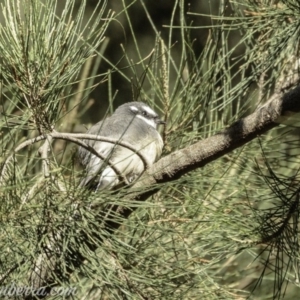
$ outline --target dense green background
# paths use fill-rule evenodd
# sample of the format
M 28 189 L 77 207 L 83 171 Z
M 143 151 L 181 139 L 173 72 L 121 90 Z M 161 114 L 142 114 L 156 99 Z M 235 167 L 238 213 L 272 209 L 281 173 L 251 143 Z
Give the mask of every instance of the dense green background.
M 6 1 L 2 7 L 0 39 L 1 101 L 1 129 L 0 250 L 1 287 L 14 282 L 21 285 L 37 284 L 32 271 L 40 258 L 48 276 L 40 285 L 55 283 L 61 286 L 75 286 L 78 292 L 74 299 L 245 299 L 271 299 L 276 298 L 295 299 L 299 292 L 299 204 L 299 141 L 297 116 L 257 139 L 208 165 L 172 182 L 161 185 L 158 192 L 144 203 L 127 198 L 131 190 L 105 191 L 97 194 L 77 188 L 81 174 L 76 158 L 76 146 L 69 141 L 55 140 L 50 147 L 49 158 L 50 177 L 46 177 L 38 151 L 42 143 L 33 143 L 14 154 L 18 145 L 35 137 L 55 130 L 68 133 L 83 132 L 123 102 L 142 100 L 155 107 L 169 123 L 162 133 L 165 144 L 163 156 L 214 134 L 220 130 L 252 112 L 272 95 L 277 83 L 292 72 L 298 74 L 297 61 L 299 50 L 300 7 L 297 1 L 182 1 L 111 0 L 100 15 L 105 1 L 88 1 L 84 10 L 82 1 L 57 1 L 31 1 Z M 111 211 L 116 206 L 134 209 L 127 219 Z M 117 230 L 106 227 L 110 220 L 120 224 Z M 116 13 L 105 28 L 109 9 Z M 69 3 L 68 12 L 64 11 L 65 3 Z M 90 19 L 97 4 L 97 13 Z M 106 37 L 102 41 L 100 28 Z M 99 25 L 93 28 L 98 16 Z

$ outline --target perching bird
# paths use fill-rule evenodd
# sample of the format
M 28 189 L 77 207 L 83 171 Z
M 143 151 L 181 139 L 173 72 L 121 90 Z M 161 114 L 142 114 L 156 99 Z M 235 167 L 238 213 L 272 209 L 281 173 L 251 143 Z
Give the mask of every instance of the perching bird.
M 106 159 L 104 161 L 83 147 L 79 147 L 78 154 L 80 162 L 85 168 L 85 176 L 82 180 L 80 186 L 88 186 L 92 185 L 97 186 L 96 190 L 106 188 L 111 188 L 120 182 L 118 174 L 108 164 L 112 164 L 129 183 L 133 181 L 141 175 L 145 170 L 145 166 L 140 156 L 134 152 L 139 153 L 148 160 L 146 161 L 151 165 L 159 158 L 162 152 L 163 144 L 162 138 L 157 130 L 158 124 L 166 124 L 159 117 L 147 104 L 140 102 L 131 102 L 122 105 L 109 117 L 92 126 L 86 133 L 114 139 L 121 142 L 125 142 L 134 147 L 135 152 L 119 145 L 101 141 L 88 140 L 84 140 L 88 145 L 92 147 Z

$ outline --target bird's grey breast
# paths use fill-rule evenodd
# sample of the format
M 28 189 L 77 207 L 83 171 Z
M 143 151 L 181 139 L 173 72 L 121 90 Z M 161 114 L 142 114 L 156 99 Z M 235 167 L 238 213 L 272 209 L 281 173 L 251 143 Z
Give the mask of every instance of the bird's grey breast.
M 87 133 L 99 136 L 108 137 L 121 142 L 123 141 L 130 144 L 133 147 L 142 155 L 147 158 L 147 160 L 151 165 L 160 157 L 163 146 L 162 138 L 156 129 L 134 115 L 128 114 L 115 113 L 111 117 L 99 122 L 90 128 Z M 141 159 L 137 154 L 125 147 L 111 143 L 102 141 L 88 140 L 84 140 L 88 145 L 92 147 L 105 158 L 107 158 L 122 174 L 128 178 L 138 176 L 145 170 L 144 165 Z M 98 172 L 102 170 L 103 160 L 81 147 L 79 149 L 79 158 L 81 162 L 86 168 L 89 175 L 83 184 L 85 184 Z

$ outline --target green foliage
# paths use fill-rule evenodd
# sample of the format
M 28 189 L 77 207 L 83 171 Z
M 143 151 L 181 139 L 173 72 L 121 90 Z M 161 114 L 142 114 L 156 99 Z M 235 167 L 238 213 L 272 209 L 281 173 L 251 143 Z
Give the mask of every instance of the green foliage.
M 205 15 L 199 12 L 187 11 L 185 0 L 175 0 L 169 24 L 164 24 L 168 31 L 167 38 L 163 38 L 152 18 L 148 4 L 141 0 L 122 1 L 123 9 L 115 16 L 127 24 L 126 38 L 134 42 L 126 48 L 122 44 L 124 69 L 105 58 L 105 43 L 103 34 L 110 24 L 112 13 L 106 11 L 106 1 L 99 1 L 91 16 L 87 18 L 86 1 L 82 1 L 78 9 L 73 0 L 67 0 L 61 13 L 57 12 L 57 1 L 6 1 L 2 7 L 4 21 L 0 28 L 0 48 L 2 83 L 1 155 L 2 159 L 0 213 L 1 287 L 14 282 L 23 286 L 53 284 L 76 287 L 78 299 L 240 299 L 251 295 L 257 299 L 292 297 L 298 292 L 298 256 L 300 244 L 298 240 L 299 192 L 298 165 L 299 140 L 297 130 L 281 126 L 226 156 L 173 182 L 163 184 L 152 198 L 145 201 L 131 200 L 128 188 L 98 193 L 78 189 L 79 174 L 73 159 L 70 146 L 57 140 L 51 147 L 51 156 L 38 158 L 38 146 L 35 140 L 17 151 L 20 143 L 61 128 L 72 131 L 82 115 L 91 103 L 88 94 L 98 82 L 97 70 L 102 59 L 112 68 L 101 76 L 101 80 L 108 79 L 110 110 L 113 104 L 115 92 L 111 79 L 116 73 L 133 86 L 133 98 L 141 99 L 161 111 L 168 123 L 162 134 L 165 142 L 164 155 L 208 137 L 254 110 L 272 95 L 279 81 L 293 70 L 298 56 L 300 10 L 296 1 L 282 1 L 275 5 L 272 1 L 220 2 L 218 13 Z M 152 29 L 152 44 L 147 46 L 140 41 L 137 34 L 131 9 L 138 5 Z M 195 51 L 194 32 L 207 27 L 204 46 L 199 55 Z M 191 20 L 204 18 L 210 25 L 197 27 Z M 133 209 L 129 216 L 122 216 L 122 210 Z M 12 154 L 8 164 L 6 158 Z

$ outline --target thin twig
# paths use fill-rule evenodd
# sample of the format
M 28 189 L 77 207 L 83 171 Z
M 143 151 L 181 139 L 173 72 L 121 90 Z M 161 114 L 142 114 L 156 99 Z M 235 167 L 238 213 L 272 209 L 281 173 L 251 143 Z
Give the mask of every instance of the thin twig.
M 99 153 L 92 147 L 87 144 L 83 141 L 81 139 L 100 141 L 106 142 L 118 145 L 126 148 L 130 150 L 139 156 L 142 161 L 144 165 L 145 171 L 150 165 L 150 164 L 147 158 L 138 151 L 142 149 L 138 150 L 128 143 L 124 142 L 114 139 L 95 135 L 89 134 L 81 134 L 61 133 L 54 131 L 48 134 L 43 135 L 27 140 L 19 145 L 15 148 L 13 153 L 7 157 L 3 164 L 2 169 L 0 175 L 0 184 L 2 183 L 8 167 L 8 165 L 14 157 L 16 153 L 26 147 L 42 140 L 49 139 L 50 142 L 54 139 L 61 139 L 70 141 L 84 148 L 107 163 L 114 171 L 118 176 L 122 178 L 126 184 L 129 184 L 126 177 L 122 175 L 122 174 L 115 165 L 114 165 L 102 155 Z M 49 169 L 46 165 L 47 161 L 47 154 L 44 153 L 47 146 L 49 142 L 44 143 L 45 149 L 41 148 L 43 152 L 44 157 L 42 157 L 44 160 L 44 175 L 49 175 Z
M 84 139 L 89 140 L 100 141 L 114 144 L 120 146 L 121 146 L 130 150 L 134 153 L 139 156 L 142 161 L 144 165 L 144 167 L 145 171 L 151 165 L 147 157 L 146 157 L 138 151 L 143 150 L 141 149 L 136 149 L 135 147 L 128 143 L 123 141 L 96 135 L 90 134 L 82 134 L 64 133 L 54 132 L 50 134 L 53 138 L 58 139 L 65 139 L 73 142 L 72 138 L 79 139 Z
M 61 139 L 65 140 L 70 141 L 84 148 L 94 155 L 101 159 L 101 160 L 106 162 L 113 170 L 117 175 L 120 178 L 128 185 L 129 184 L 127 178 L 121 172 L 111 161 L 101 154 L 94 149 L 94 148 L 83 141 L 77 138 L 75 138 L 71 136 L 69 136 L 73 134 L 68 134 L 55 132 L 50 134 L 54 139 Z M 94 136 L 94 138 L 89 138 L 92 140 L 99 136 Z M 116 140 L 113 142 L 116 143 Z M 94 135 L 89 135 L 92 136 Z

